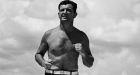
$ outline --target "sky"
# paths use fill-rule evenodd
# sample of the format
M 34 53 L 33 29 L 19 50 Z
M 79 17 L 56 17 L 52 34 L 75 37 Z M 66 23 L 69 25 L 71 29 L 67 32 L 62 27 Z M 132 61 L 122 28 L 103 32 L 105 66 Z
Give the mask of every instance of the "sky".
M 90 68 L 85 67 L 82 63 L 81 57 L 79 57 L 79 71 L 80 75 L 140 75 L 140 59 L 139 61 L 140 55 L 140 0 L 73 0 L 79 5 L 77 10 L 78 14 L 74 22 L 74 26 L 82 30 L 86 33 L 89 38 L 90 42 L 90 48 L 93 55 L 95 59 L 93 66 Z M 50 29 L 59 25 L 58 12 L 57 6 L 61 0 L 0 0 L 0 75 L 44 75 L 44 68 L 40 67 L 36 62 L 34 56 L 39 46 L 42 37 L 45 31 Z

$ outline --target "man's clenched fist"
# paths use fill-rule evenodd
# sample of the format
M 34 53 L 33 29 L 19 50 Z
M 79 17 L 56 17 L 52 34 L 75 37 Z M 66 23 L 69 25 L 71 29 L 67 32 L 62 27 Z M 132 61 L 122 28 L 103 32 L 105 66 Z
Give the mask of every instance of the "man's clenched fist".
M 75 49 L 77 52 L 81 52 L 82 50 L 82 44 L 81 43 L 78 43 L 74 44 Z

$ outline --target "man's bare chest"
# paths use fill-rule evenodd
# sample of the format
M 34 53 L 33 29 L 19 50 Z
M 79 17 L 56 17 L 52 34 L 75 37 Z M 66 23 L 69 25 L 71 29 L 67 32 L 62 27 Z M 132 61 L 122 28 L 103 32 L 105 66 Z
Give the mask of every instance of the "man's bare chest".
M 57 32 L 52 34 L 48 37 L 47 41 L 50 49 L 57 50 L 64 50 L 62 49 L 68 50 L 72 48 L 73 46 L 71 41 L 65 32 Z

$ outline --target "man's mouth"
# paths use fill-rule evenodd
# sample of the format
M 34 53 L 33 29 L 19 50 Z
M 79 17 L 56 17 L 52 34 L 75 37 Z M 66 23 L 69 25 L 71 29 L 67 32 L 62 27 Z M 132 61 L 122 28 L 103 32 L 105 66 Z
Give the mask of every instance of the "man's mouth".
M 68 19 L 68 16 L 66 15 L 62 15 L 61 18 L 64 19 Z
M 66 14 L 62 14 L 62 17 L 67 17 L 67 15 Z
M 67 16 L 62 16 L 62 18 L 67 18 Z

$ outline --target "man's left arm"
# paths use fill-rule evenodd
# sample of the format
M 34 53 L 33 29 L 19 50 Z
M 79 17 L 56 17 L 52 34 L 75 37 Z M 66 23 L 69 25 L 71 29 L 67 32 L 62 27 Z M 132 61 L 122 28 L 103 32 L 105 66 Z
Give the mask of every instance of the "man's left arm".
M 79 47 L 77 43 L 77 50 L 82 57 L 83 64 L 88 67 L 91 67 L 93 65 L 94 59 L 94 58 L 91 53 L 89 46 L 89 40 L 87 36 L 86 35 L 85 33 L 82 38 L 83 38 L 81 44 L 79 42 Z

